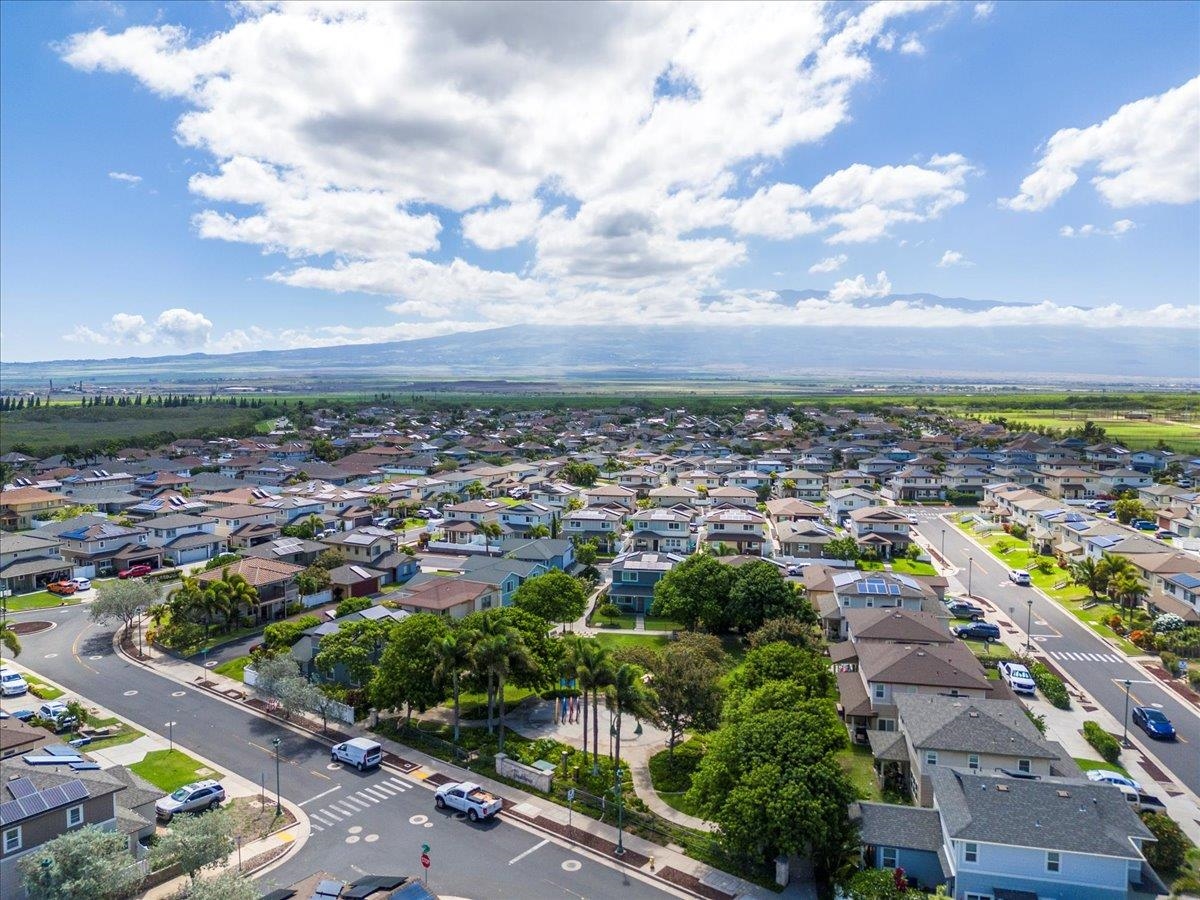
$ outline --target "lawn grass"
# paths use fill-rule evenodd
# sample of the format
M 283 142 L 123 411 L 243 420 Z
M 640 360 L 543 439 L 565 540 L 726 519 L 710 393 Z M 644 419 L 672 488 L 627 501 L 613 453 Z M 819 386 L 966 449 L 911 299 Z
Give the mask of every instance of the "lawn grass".
M 83 749 L 87 752 L 104 749 L 132 742 L 145 734 L 116 717 L 90 719 L 87 724 L 90 728 L 99 728 L 109 726 L 119 726 L 119 730 L 105 737 L 95 739 L 86 744 Z
M 669 637 L 665 635 L 617 634 L 599 633 L 594 637 L 600 645 L 610 650 L 614 650 L 626 647 L 644 646 L 654 650 L 659 650 L 665 647 L 669 642 Z
M 929 563 L 900 558 L 890 561 L 891 571 L 898 574 L 903 574 L 925 576 L 933 576 L 937 574 L 936 569 Z M 859 569 L 866 571 L 876 571 L 885 569 L 885 562 L 875 560 L 871 561 L 859 561 L 857 565 Z
M 180 787 L 204 778 L 220 779 L 223 775 L 209 769 L 197 760 L 180 750 L 170 749 L 149 752 L 142 761 L 131 765 L 129 769 L 168 794 Z
M 836 753 L 836 757 L 845 770 L 861 800 L 883 802 L 882 790 L 875 776 L 873 765 L 873 755 L 869 747 L 860 745 L 852 745 Z
M 244 671 L 246 667 L 251 661 L 251 657 L 247 655 L 225 661 L 214 667 L 213 671 L 217 674 L 231 678 L 244 683 Z
M 54 700 L 63 696 L 64 692 L 27 672 L 22 675 L 29 686 L 30 693 L 43 700 Z
M 593 616 L 593 624 L 621 629 L 632 630 L 636 627 L 636 613 L 629 612 L 613 618 Z M 669 618 L 644 615 L 646 630 L 679 631 L 685 630 L 685 625 Z
M 1073 761 L 1077 764 L 1081 771 L 1086 773 L 1088 770 L 1097 769 L 1116 772 L 1124 776 L 1129 777 L 1129 773 L 1121 764 L 1111 763 L 1101 760 L 1085 758 L 1073 758 Z
M 694 738 L 676 746 L 673 758 L 665 748 L 650 758 L 648 765 L 652 787 L 662 801 L 680 812 L 704 819 L 704 813 L 686 797 L 695 771 L 703 757 L 705 746 L 701 738 Z
M 69 596 L 56 595 L 46 591 L 41 591 L 7 598 L 2 602 L 9 613 L 27 610 L 58 607 L 75 605 L 82 602 L 73 595 Z

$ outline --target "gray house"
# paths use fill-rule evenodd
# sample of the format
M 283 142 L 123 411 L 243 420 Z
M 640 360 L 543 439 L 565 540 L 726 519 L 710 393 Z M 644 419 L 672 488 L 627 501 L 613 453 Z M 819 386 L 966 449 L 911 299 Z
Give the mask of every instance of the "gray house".
M 609 592 L 610 601 L 625 610 L 640 613 L 649 612 L 653 596 L 654 586 L 668 572 L 683 561 L 683 557 L 673 554 L 654 552 L 635 552 L 618 557 L 612 564 L 612 581 Z

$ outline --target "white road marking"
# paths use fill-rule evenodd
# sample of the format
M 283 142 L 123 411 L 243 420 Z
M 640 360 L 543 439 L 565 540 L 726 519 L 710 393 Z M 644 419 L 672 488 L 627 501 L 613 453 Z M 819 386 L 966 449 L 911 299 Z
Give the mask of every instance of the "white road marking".
M 385 781 L 388 784 L 403 792 L 408 789 L 409 785 L 402 781 L 396 778 L 390 778 Z
M 321 826 L 312 823 L 310 816 L 310 831 L 320 832 L 324 830 Z
M 343 798 L 340 802 L 343 805 L 348 806 L 356 812 L 368 808 L 368 804 L 352 796 Z
M 326 809 L 321 810 L 321 815 L 334 819 L 335 822 L 340 822 L 345 815 L 346 814 L 339 815 L 327 807 Z
M 508 861 L 508 865 L 510 866 L 520 861 L 542 847 L 549 843 L 549 838 L 542 840 L 537 844 Z
M 393 788 L 386 784 L 381 782 L 374 787 L 390 796 L 396 796 L 399 792 Z
M 375 797 L 380 800 L 385 800 L 394 795 L 389 794 L 376 788 L 372 787 L 370 788 L 365 788 L 361 793 Z
M 367 800 L 374 804 L 377 804 L 382 801 L 377 797 L 364 791 L 356 793 L 355 797 Z
M 309 803 L 335 792 L 341 789 L 341 785 L 333 787 L 298 804 L 298 806 L 302 807 Z
M 329 808 L 335 810 L 343 815 L 347 817 L 352 817 L 360 811 L 360 808 L 343 803 L 338 805 L 331 804 Z

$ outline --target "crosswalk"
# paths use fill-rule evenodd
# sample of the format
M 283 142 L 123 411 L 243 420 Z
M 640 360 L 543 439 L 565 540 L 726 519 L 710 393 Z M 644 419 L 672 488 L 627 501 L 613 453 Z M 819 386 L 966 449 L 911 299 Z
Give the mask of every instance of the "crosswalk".
M 351 794 L 344 795 L 336 800 L 332 800 L 321 809 L 308 814 L 312 831 L 319 832 L 348 822 L 365 810 L 394 798 L 413 787 L 395 776 L 374 781 L 368 786 Z
M 1049 655 L 1055 659 L 1064 660 L 1084 661 L 1114 663 L 1124 662 L 1123 657 L 1110 653 L 1099 653 L 1059 651 L 1050 651 Z

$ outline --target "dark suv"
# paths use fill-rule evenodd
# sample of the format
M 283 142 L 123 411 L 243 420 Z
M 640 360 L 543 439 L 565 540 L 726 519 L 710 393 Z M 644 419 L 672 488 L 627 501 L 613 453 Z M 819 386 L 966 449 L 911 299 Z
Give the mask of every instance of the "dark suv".
M 988 641 L 998 641 L 1001 635 L 999 627 L 993 623 L 974 621 L 954 628 L 954 632 L 959 638 Z

